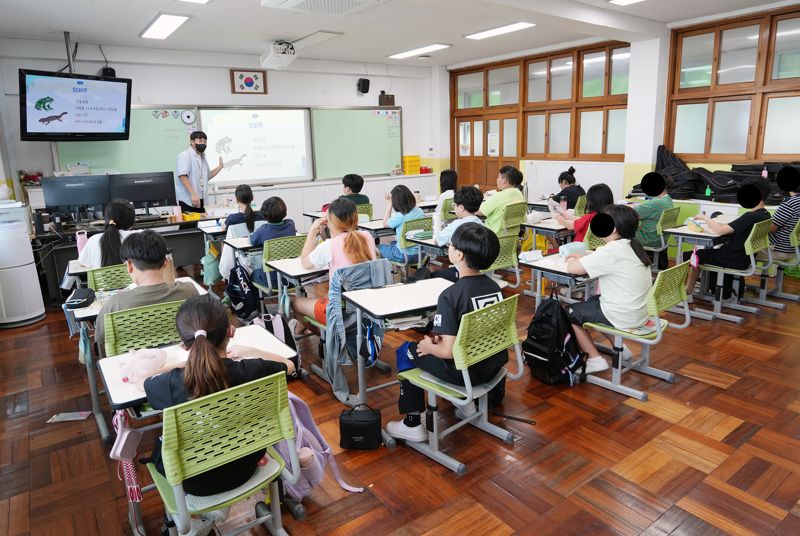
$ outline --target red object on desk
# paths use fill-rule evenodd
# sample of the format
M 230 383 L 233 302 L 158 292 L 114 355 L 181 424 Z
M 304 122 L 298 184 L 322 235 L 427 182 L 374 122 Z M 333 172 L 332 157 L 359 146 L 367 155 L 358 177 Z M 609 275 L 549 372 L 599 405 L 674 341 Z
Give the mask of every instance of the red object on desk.
M 420 166 L 420 171 L 419 169 L 420 174 L 423 174 L 432 173 L 432 167 L 430 166 Z

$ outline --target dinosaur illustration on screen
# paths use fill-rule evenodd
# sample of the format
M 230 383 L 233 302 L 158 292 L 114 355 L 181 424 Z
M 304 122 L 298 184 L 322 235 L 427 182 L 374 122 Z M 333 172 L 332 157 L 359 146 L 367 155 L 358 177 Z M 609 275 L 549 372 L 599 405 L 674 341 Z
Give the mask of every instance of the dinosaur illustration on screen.
M 61 121 L 63 116 L 67 114 L 69 112 L 62 112 L 61 114 L 48 116 L 40 119 L 39 118 L 39 122 L 45 124 L 45 125 L 49 125 L 49 123 L 56 120 L 60 122 Z
M 35 110 L 44 110 L 48 111 L 52 110 L 52 106 L 51 106 L 54 101 L 52 97 L 47 96 L 40 99 L 35 103 Z

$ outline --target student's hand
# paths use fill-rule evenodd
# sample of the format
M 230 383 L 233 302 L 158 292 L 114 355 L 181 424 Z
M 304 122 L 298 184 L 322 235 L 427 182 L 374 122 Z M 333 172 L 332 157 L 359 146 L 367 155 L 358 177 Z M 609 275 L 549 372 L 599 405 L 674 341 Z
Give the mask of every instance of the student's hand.
M 431 336 L 427 335 L 418 343 L 418 353 L 422 355 L 425 354 L 431 354 L 435 352 L 435 347 L 441 340 L 441 335 L 435 335 Z
M 325 218 L 316 219 L 313 223 L 308 234 L 312 235 L 320 234 L 321 230 L 326 226 L 327 222 Z
M 221 169 L 224 167 L 223 159 L 221 155 L 220 155 L 218 159 L 218 168 Z
M 387 193 L 384 195 L 384 199 L 387 201 L 391 201 L 391 193 Z
M 236 360 L 241 359 L 247 357 L 257 357 L 261 352 L 259 350 L 245 346 L 235 345 L 229 345 L 227 349 L 227 357 Z
M 563 226 L 565 226 L 565 222 L 566 222 L 565 218 L 561 215 L 557 213 L 557 214 L 554 215 L 554 219 L 558 222 L 557 223 Z
M 711 221 L 711 218 L 708 216 L 704 214 L 699 214 L 695 216 L 694 219 L 702 221 L 708 223 Z

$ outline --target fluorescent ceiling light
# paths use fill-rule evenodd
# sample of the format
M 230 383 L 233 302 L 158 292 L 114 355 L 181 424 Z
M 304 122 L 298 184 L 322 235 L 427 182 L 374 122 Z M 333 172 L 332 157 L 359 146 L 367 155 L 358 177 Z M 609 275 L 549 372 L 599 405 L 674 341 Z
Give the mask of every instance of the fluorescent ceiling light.
M 190 16 L 160 13 L 148 26 L 139 37 L 150 39 L 165 39 L 175 31 L 190 18 Z
M 295 49 L 300 50 L 338 36 L 343 35 L 343 33 L 330 31 L 320 30 L 291 42 Z
M 466 39 L 480 40 L 505 34 L 536 26 L 532 23 L 520 22 L 480 32 L 464 36 Z
M 403 59 L 415 56 L 417 56 L 444 49 L 448 48 L 452 45 L 444 44 L 435 44 L 423 47 L 392 55 L 388 56 L 391 59 Z
M 610 0 L 610 2 L 609 3 L 621 6 L 626 6 L 644 1 L 645 0 Z
M 211 0 L 177 0 L 180 1 L 189 3 L 200 4 L 206 4 Z

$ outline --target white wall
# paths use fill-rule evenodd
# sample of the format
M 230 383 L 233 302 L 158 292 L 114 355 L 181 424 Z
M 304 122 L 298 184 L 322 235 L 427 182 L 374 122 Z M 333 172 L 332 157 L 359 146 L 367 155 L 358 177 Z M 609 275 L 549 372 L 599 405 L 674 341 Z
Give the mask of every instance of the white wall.
M 133 78 L 132 104 L 180 105 L 220 105 L 373 106 L 378 104 L 378 95 L 382 89 L 395 95 L 395 103 L 403 108 L 403 153 L 443 157 L 449 156 L 449 133 L 442 133 L 441 113 L 450 109 L 441 103 L 442 75 L 429 67 L 410 67 L 298 59 L 285 71 L 269 71 L 267 75 L 268 91 L 267 96 L 231 95 L 228 68 L 259 68 L 257 56 L 196 52 L 191 52 L 108 46 L 103 49 L 119 77 Z M 8 39 L 0 39 L 0 86 L 3 95 L 0 101 L 0 114 L 11 169 L 37 169 L 47 174 L 54 170 L 50 144 L 45 142 L 23 142 L 19 140 L 18 86 L 17 68 L 56 70 L 66 64 L 64 43 Z M 76 72 L 95 75 L 103 64 L 98 48 L 90 44 L 81 44 L 75 64 Z M 356 80 L 362 77 L 371 79 L 370 93 L 361 96 L 356 90 Z M 438 116 L 434 117 L 434 105 Z
M 624 197 L 623 184 L 624 166 L 622 162 L 555 161 L 551 160 L 524 160 L 521 165 L 525 181 L 528 186 L 528 200 L 532 201 L 559 192 L 558 179 L 560 173 L 568 170 L 570 166 L 575 167 L 575 176 L 577 183 L 586 190 L 594 184 L 606 183 L 611 189 L 616 200 Z

